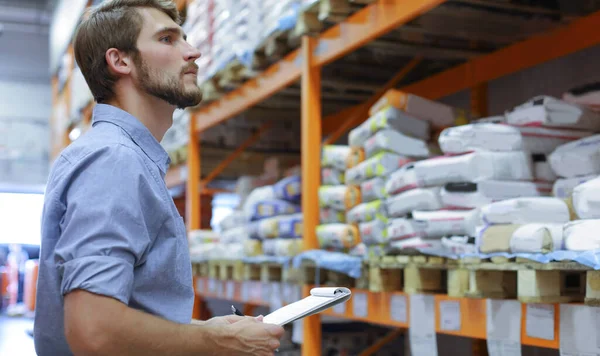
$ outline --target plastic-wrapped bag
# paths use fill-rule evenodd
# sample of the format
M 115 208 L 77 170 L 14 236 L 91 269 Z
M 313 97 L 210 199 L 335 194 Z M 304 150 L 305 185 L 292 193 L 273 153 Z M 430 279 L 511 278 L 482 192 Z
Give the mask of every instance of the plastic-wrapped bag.
M 587 220 L 579 220 L 570 222 L 564 225 L 564 229 L 563 232 L 565 249 L 572 251 L 591 251 L 600 249 L 600 236 L 597 231 L 600 231 L 600 220 L 596 219 L 589 219 Z
M 350 210 L 346 213 L 346 221 L 349 223 L 353 223 L 366 222 L 371 221 L 377 218 L 381 220 L 387 221 L 387 214 L 384 202 L 381 200 L 377 200 L 372 202 L 359 204 Z
M 575 187 L 590 180 L 597 178 L 599 175 L 592 175 L 582 176 L 570 178 L 563 178 L 556 180 L 553 186 L 553 195 L 558 198 L 565 199 L 571 197 Z
M 582 106 L 571 104 L 549 96 L 537 96 L 518 106 L 506 113 L 507 122 L 512 125 L 523 126 L 532 126 L 563 127 L 573 129 L 596 131 L 600 131 L 600 115 Z
M 554 251 L 563 249 L 563 224 L 527 224 L 518 228 L 512 235 L 510 242 L 510 251 L 513 253 L 548 253 Z
M 427 141 L 429 138 L 429 122 L 415 118 L 398 109 L 393 107 L 389 107 L 377 112 L 361 125 L 350 131 L 348 139 L 350 146 L 358 147 L 363 146 L 367 139 L 372 136 L 377 132 L 384 129 L 389 129 L 401 132 L 407 135 Z
M 319 199 L 319 204 L 321 208 L 331 208 L 345 211 L 361 203 L 360 191 L 357 187 L 351 186 L 321 186 L 318 191 Z
M 256 188 L 250 193 L 244 202 L 243 207 L 244 214 L 246 215 L 247 220 L 251 220 L 250 218 L 254 213 L 256 204 L 262 201 L 268 201 L 276 199 L 275 192 L 272 185 L 268 185 L 270 186 L 265 186 Z
M 252 221 L 280 215 L 293 214 L 301 211 L 301 206 L 284 200 L 270 200 L 268 201 L 264 201 L 258 202 L 251 207 L 251 211 L 249 208 L 247 217 Z
M 462 211 L 413 211 L 412 216 L 415 224 L 419 230 L 423 230 L 426 237 L 431 238 L 440 238 L 444 236 L 457 235 L 463 235 L 474 236 L 476 227 L 480 222 L 478 209 Z
M 430 155 L 429 149 L 425 141 L 408 136 L 396 131 L 386 129 L 378 132 L 366 141 L 364 145 L 365 154 L 367 158 L 373 157 L 373 156 L 382 152 L 389 152 L 408 157 L 415 157 L 424 158 Z
M 361 183 L 360 187 L 362 199 L 363 202 L 368 202 L 376 200 L 383 199 L 387 197 L 385 190 L 385 186 L 386 180 L 384 177 L 377 177 Z
M 517 181 L 501 181 L 488 180 L 475 183 L 468 182 L 460 183 L 449 183 L 445 185 L 440 194 L 443 205 L 447 208 L 452 208 L 471 209 L 480 207 L 491 203 L 497 201 L 521 197 L 536 197 L 540 195 L 537 185 L 533 182 Z
M 237 210 L 231 213 L 221 220 L 218 224 L 220 231 L 225 231 L 233 228 L 238 227 L 247 223 L 247 218 L 243 211 Z
M 378 217 L 370 221 L 364 222 L 359 224 L 359 229 L 361 241 L 367 245 L 381 244 L 387 242 L 388 233 L 387 228 L 387 218 L 382 218 Z
M 339 170 L 332 168 L 323 168 L 321 172 L 321 184 L 325 186 L 330 185 L 343 185 L 345 182 L 345 170 Z
M 357 226 L 348 224 L 328 224 L 326 225 L 319 225 L 316 229 L 316 233 L 319 243 L 320 248 L 331 248 L 339 250 L 352 248 L 360 242 L 359 233 Z
M 283 200 L 294 202 L 299 202 L 301 199 L 301 176 L 292 176 L 283 179 L 273 185 L 274 192 L 276 197 Z
M 557 198 L 547 197 L 526 197 L 506 200 L 492 203 L 481 208 L 481 217 L 483 221 L 489 224 L 517 224 L 540 223 L 565 223 L 571 220 L 568 205 L 562 200 Z
M 302 251 L 302 238 L 293 238 L 289 239 L 283 238 L 278 238 L 276 239 L 268 240 L 264 241 L 264 248 L 263 246 L 264 254 L 266 255 L 286 257 L 290 257 L 294 256 L 298 254 Z
M 387 234 L 389 241 L 393 241 L 402 240 L 408 239 L 416 237 L 425 237 L 425 232 L 423 227 L 419 225 L 415 224 L 414 220 L 407 218 L 397 218 L 392 220 L 391 219 L 387 228 Z
M 244 244 L 244 255 L 248 257 L 252 257 L 261 255 L 263 254 L 262 245 L 262 241 L 255 239 L 249 239 L 245 241 L 244 240 L 243 246 Z
M 303 213 L 289 215 L 285 216 L 281 216 L 279 220 L 279 228 L 278 226 L 279 237 L 284 238 L 297 238 L 302 237 L 303 233 Z
M 397 170 L 406 164 L 413 161 L 409 158 L 392 153 L 381 152 L 356 166 L 346 171 L 345 178 L 347 184 L 358 184 L 375 177 L 381 177 L 386 176 Z
M 581 219 L 600 219 L 600 178 L 596 178 L 579 185 L 574 188 L 572 196 L 573 207 L 577 215 Z
M 327 145 L 322 148 L 321 167 L 325 167 L 334 168 L 342 171 L 346 169 L 348 160 L 352 149 L 348 146 L 338 145 Z
M 279 221 L 281 220 L 281 216 L 274 217 L 268 218 L 258 221 L 257 233 L 260 239 L 270 239 L 275 238 L 279 236 Z
M 319 220 L 321 224 L 344 223 L 346 222 L 346 215 L 345 211 L 341 211 L 333 209 L 327 208 L 322 208 L 319 212 Z
M 596 175 L 600 174 L 600 135 L 595 135 L 575 141 L 560 146 L 548 157 L 553 170 L 559 176 L 568 178 L 595 174 Z
M 222 232 L 221 235 L 221 243 L 242 243 L 247 240 L 250 239 L 250 235 L 248 231 L 246 226 L 241 226 Z
M 444 153 L 450 153 L 454 154 L 468 152 L 473 150 L 480 149 L 495 151 L 523 151 L 548 154 L 561 145 L 591 135 L 591 132 L 553 129 L 538 127 L 515 127 L 502 124 L 486 123 L 476 123 L 472 124 L 456 126 L 444 129 L 440 135 L 439 140 L 440 147 Z
M 415 210 L 437 210 L 442 208 L 442 203 L 440 199 L 440 187 L 434 187 L 432 188 L 426 188 L 409 190 L 388 198 L 386 202 L 387 213 L 389 217 L 402 217 Z

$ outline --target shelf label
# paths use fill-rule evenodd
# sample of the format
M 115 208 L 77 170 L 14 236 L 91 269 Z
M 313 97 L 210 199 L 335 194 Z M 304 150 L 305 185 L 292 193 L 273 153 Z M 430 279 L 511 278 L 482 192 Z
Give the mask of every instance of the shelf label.
M 487 299 L 487 340 L 488 352 L 490 356 L 521 356 L 521 346 L 520 342 L 521 332 L 521 303 L 513 300 L 495 300 Z
M 274 282 L 270 284 L 270 293 L 269 304 L 271 311 L 272 312 L 279 309 L 283 306 L 282 295 L 281 287 L 280 283 Z
M 270 291 L 271 287 L 270 283 L 262 283 L 261 288 L 261 293 L 262 291 L 261 298 L 264 301 L 270 301 Z
M 216 295 L 221 298 L 224 297 L 224 283 L 221 281 L 216 281 Z
M 235 291 L 235 285 L 234 281 L 227 281 L 226 284 L 226 299 L 229 300 L 233 300 Z
M 368 307 L 367 296 L 365 293 L 361 292 L 355 292 L 352 298 L 353 300 L 353 312 L 354 316 L 367 318 L 368 314 Z
M 262 296 L 261 293 L 261 283 L 259 282 L 251 282 L 250 287 L 250 298 L 253 300 L 260 300 Z
M 577 305 L 564 304 L 560 304 L 560 356 L 594 356 L 600 354 L 600 339 L 597 334 L 600 327 L 600 308 Z
M 459 301 L 442 301 L 439 303 L 440 315 L 440 324 L 441 330 L 454 331 L 461 331 L 461 310 Z
M 553 341 L 554 339 L 554 305 L 542 304 L 526 304 L 526 334 L 531 337 Z
M 392 320 L 403 323 L 407 323 L 407 305 L 406 296 L 402 295 L 392 295 L 390 302 L 390 312 Z
M 293 296 L 293 288 L 292 284 L 288 283 L 284 283 L 283 286 L 283 302 L 287 304 L 294 302 L 296 301 L 292 298 Z
M 410 296 L 410 314 L 409 339 L 412 356 L 438 356 L 435 327 L 435 307 L 434 297 L 430 295 L 421 295 L 417 294 Z
M 335 305 L 332 309 L 335 314 L 344 315 L 346 311 L 346 302 L 345 302 Z
M 249 301 L 250 287 L 250 282 L 248 281 L 244 281 L 243 283 L 242 281 L 241 292 L 241 300 L 245 302 Z

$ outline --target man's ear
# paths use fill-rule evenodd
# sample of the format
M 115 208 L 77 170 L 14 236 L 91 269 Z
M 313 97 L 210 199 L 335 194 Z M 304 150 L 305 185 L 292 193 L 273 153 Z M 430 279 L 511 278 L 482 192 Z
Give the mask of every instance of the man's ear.
M 132 69 L 132 65 L 131 58 L 123 52 L 115 48 L 111 48 L 106 51 L 105 56 L 106 61 L 110 72 L 117 75 L 126 75 L 131 73 Z

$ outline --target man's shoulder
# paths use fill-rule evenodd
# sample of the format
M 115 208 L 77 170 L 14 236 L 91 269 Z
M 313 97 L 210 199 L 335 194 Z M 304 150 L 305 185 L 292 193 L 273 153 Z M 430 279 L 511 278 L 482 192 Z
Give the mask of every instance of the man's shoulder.
M 61 152 L 60 157 L 64 161 L 70 165 L 75 166 L 84 162 L 88 163 L 91 161 L 105 161 L 117 163 L 122 160 L 132 163 L 137 162 L 143 162 L 143 154 L 134 143 L 118 130 L 106 131 L 92 129 L 68 146 Z

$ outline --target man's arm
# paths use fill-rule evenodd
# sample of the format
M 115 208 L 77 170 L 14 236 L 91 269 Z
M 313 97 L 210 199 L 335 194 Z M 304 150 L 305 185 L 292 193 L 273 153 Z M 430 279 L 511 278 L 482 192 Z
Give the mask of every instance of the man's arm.
M 274 350 L 279 347 L 279 340 L 284 330 L 278 326 L 263 323 L 253 318 L 244 318 L 240 321 L 229 325 L 218 325 L 207 323 L 203 325 L 188 325 L 178 324 L 135 310 L 112 298 L 101 296 L 81 290 L 76 290 L 64 296 L 66 339 L 75 355 L 247 355 L 272 355 Z

